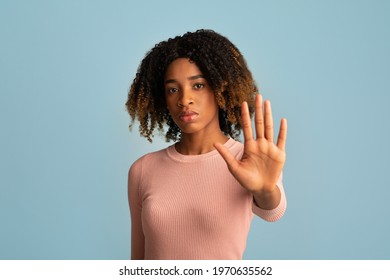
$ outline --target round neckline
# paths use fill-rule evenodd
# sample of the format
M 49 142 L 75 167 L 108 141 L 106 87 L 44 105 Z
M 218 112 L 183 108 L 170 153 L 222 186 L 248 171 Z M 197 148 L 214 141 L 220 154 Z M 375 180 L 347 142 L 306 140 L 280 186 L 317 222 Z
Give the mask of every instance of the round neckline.
M 215 149 L 209 152 L 197 155 L 185 155 L 178 152 L 175 147 L 175 143 L 167 148 L 167 153 L 170 158 L 176 161 L 185 162 L 193 162 L 219 155 L 219 152 Z M 229 149 L 230 148 L 234 145 L 236 141 L 234 139 L 230 138 L 224 143 L 225 147 Z

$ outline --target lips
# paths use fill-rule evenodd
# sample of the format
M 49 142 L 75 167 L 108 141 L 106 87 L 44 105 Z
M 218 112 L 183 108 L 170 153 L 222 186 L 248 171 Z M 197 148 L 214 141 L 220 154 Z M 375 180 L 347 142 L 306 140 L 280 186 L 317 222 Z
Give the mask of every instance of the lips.
M 179 116 L 180 120 L 187 123 L 188 122 L 190 122 L 194 120 L 198 117 L 199 114 L 195 112 L 190 110 L 185 110 L 187 111 L 182 111 Z

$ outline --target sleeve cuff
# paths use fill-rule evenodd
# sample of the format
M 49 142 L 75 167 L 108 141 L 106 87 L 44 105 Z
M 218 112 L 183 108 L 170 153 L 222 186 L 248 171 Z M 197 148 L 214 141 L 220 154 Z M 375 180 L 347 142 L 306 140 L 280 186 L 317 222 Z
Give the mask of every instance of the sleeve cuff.
M 286 210 L 287 204 L 286 198 L 282 181 L 282 174 L 281 174 L 277 183 L 277 185 L 280 189 L 281 197 L 279 205 L 275 208 L 270 210 L 266 210 L 261 208 L 256 205 L 253 199 L 252 200 L 252 212 L 261 218 L 269 222 L 274 222 L 279 220 L 284 214 Z

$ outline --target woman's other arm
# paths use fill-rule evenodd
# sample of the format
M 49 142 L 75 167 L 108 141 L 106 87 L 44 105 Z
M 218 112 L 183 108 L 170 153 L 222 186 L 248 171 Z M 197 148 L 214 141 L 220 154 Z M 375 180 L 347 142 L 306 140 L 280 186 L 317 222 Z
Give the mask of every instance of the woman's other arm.
M 140 190 L 140 181 L 142 169 L 142 164 L 141 160 L 137 160 L 131 167 L 128 174 L 128 198 L 130 211 L 131 221 L 131 259 L 136 260 L 144 259 L 144 236 L 142 228 L 141 212 L 142 208 L 142 203 L 139 190 Z

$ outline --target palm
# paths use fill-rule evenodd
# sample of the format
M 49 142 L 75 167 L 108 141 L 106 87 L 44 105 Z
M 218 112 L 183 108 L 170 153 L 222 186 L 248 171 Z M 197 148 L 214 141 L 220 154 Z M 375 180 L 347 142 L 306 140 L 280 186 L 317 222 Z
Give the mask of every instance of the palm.
M 264 113 L 263 115 L 261 96 L 256 96 L 255 115 L 255 119 L 256 139 L 253 138 L 252 127 L 248 107 L 245 102 L 242 106 L 242 120 L 244 136 L 244 153 L 240 160 L 235 159 L 231 154 L 224 146 L 220 145 L 215 146 L 225 160 L 231 173 L 238 181 L 242 186 L 252 192 L 270 191 L 275 187 L 284 165 L 286 156 L 285 149 L 287 130 L 287 123 L 285 119 L 282 119 L 278 137 L 277 144 L 274 143 L 273 134 L 273 122 L 270 102 L 264 102 Z

